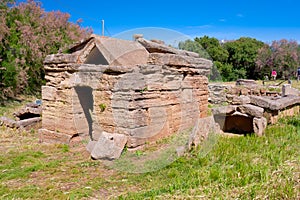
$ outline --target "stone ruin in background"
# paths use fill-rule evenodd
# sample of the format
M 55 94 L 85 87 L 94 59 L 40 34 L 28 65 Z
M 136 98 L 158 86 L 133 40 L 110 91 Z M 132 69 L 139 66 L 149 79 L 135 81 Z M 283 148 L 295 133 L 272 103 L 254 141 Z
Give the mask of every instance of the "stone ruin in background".
M 219 124 L 222 131 L 226 132 L 243 134 L 254 133 L 259 136 L 263 135 L 267 124 L 273 124 L 277 123 L 278 119 L 288 116 L 293 116 L 300 113 L 300 91 L 294 88 L 292 88 L 290 84 L 283 84 L 281 90 L 279 86 L 274 85 L 266 86 L 257 84 L 254 80 L 247 80 L 241 79 L 237 81 L 235 86 L 215 83 L 209 84 L 209 101 L 216 106 L 212 109 L 212 113 L 214 116 L 215 122 Z M 230 104 L 225 106 L 224 104 Z
M 182 131 L 192 128 L 199 119 L 207 116 L 208 104 L 208 77 L 213 62 L 200 58 L 198 54 L 169 47 L 159 42 L 139 38 L 134 41 L 129 41 L 92 35 L 91 37 L 71 47 L 66 54 L 57 54 L 47 56 L 44 62 L 46 85 L 42 87 L 43 112 L 42 117 L 42 127 L 39 131 L 40 139 L 44 142 L 69 143 L 79 139 L 88 141 L 87 148 L 95 158 L 108 157 L 112 159 L 117 158 L 125 145 L 129 148 L 135 148 L 148 142 L 152 142 L 171 135 L 176 132 Z M 98 153 L 103 145 L 118 146 L 116 155 L 105 155 L 111 152 Z

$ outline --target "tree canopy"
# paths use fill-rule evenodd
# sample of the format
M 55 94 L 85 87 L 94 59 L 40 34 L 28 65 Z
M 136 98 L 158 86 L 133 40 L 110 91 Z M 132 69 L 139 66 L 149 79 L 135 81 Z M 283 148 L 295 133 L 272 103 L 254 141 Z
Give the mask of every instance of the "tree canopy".
M 246 37 L 242 37 L 236 40 L 221 42 L 215 38 L 207 36 L 197 37 L 193 41 L 189 40 L 188 42 L 182 42 L 179 48 L 189 50 L 193 50 L 192 48 L 188 48 L 188 46 L 193 46 L 200 45 L 199 49 L 202 47 L 209 55 L 212 60 L 213 60 L 214 64 L 211 76 L 213 81 L 215 79 L 217 71 L 218 71 L 224 81 L 231 81 L 239 78 L 258 79 L 262 79 L 266 75 L 270 76 L 272 69 L 277 70 L 278 72 L 278 78 L 289 78 L 294 75 L 297 68 L 300 64 L 300 47 L 296 41 L 289 41 L 284 39 L 279 41 L 273 41 L 271 45 L 264 43 L 253 38 Z
M 69 14 L 58 11 L 47 12 L 42 8 L 40 3 L 35 1 L 31 0 L 17 4 L 14 0 L 2 0 L 0 4 L 0 91 L 0 99 L 6 97 L 12 97 L 18 94 L 25 93 L 33 93 L 39 91 L 44 81 L 44 76 L 43 61 L 46 55 L 56 53 L 61 49 L 74 42 L 84 38 L 91 34 L 91 30 L 87 29 L 81 28 L 79 23 L 76 24 L 69 22 Z
M 294 76 L 296 71 L 299 66 L 300 68 L 300 55 L 299 46 L 297 42 L 292 40 L 291 41 L 285 40 L 287 39 L 283 39 L 279 41 L 273 41 L 271 45 L 269 46 L 265 46 L 259 50 L 259 53 L 256 62 L 256 71 L 262 71 L 266 73 L 266 71 L 275 70 L 278 72 L 278 76 L 282 78 L 290 78 Z

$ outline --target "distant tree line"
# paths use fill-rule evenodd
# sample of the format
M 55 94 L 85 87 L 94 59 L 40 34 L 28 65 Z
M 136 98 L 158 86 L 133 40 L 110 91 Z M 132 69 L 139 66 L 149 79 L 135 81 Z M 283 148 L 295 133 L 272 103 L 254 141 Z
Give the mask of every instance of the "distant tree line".
M 296 41 L 283 39 L 279 41 L 274 41 L 270 44 L 264 43 L 253 38 L 246 37 L 242 37 L 237 40 L 223 42 L 213 37 L 204 36 L 199 38 L 197 37 L 193 40 L 189 40 L 179 43 L 179 48 L 192 51 L 199 53 L 202 57 L 210 59 L 213 61 L 214 65 L 212 70 L 210 79 L 214 80 L 233 81 L 239 78 L 256 79 L 265 79 L 267 75 L 270 78 L 271 71 L 276 70 L 278 75 L 277 78 L 286 79 L 295 77 L 297 69 L 300 65 L 300 46 Z
M 9 97 L 14 97 L 19 94 L 39 92 L 42 84 L 44 84 L 44 76 L 43 61 L 46 55 L 56 53 L 61 49 L 74 42 L 86 37 L 91 33 L 90 29 L 81 28 L 79 23 L 73 23 L 69 22 L 69 14 L 58 11 L 47 12 L 41 8 L 41 4 L 35 1 L 31 0 L 17 4 L 14 0 L 1 0 L 0 3 L 0 100 Z

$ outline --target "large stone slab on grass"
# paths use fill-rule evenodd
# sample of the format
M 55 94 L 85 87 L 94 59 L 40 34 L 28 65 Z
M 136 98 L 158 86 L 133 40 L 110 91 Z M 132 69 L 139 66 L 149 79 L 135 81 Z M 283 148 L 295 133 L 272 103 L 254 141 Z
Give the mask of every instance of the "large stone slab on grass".
M 19 128 L 19 125 L 16 121 L 6 117 L 0 117 L 0 126 L 5 125 L 6 127 L 13 128 Z
M 39 129 L 38 134 L 39 132 L 39 138 L 40 142 L 51 143 L 69 144 L 70 140 L 72 136 L 73 135 L 70 135 L 62 133 L 55 131 L 53 131 L 45 129 Z
M 127 136 L 126 136 L 122 134 L 113 134 L 105 132 L 103 132 L 96 144 L 95 143 L 93 148 L 91 152 L 91 155 L 93 159 L 113 160 L 119 158 L 127 142 Z

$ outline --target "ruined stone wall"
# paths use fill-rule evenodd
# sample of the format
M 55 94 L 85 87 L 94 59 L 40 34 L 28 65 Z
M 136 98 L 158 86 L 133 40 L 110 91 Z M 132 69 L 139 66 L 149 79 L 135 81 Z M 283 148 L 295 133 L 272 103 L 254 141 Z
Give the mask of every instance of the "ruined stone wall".
M 300 113 L 300 106 L 297 104 L 292 106 L 281 110 L 277 110 L 271 111 L 271 110 L 264 112 L 264 117 L 267 119 L 268 123 L 272 124 L 276 124 L 280 118 L 289 117 L 297 115 Z
M 209 101 L 214 104 L 221 105 L 224 103 L 228 103 L 231 105 L 215 107 L 211 110 L 214 115 L 215 121 L 219 124 L 221 129 L 225 132 L 248 133 L 254 132 L 258 136 L 264 135 L 263 134 L 267 124 L 276 124 L 280 118 L 297 115 L 300 111 L 299 107 L 300 101 L 300 91 L 292 87 L 288 84 L 283 84 L 281 94 L 279 86 L 269 86 L 269 88 L 263 85 L 259 85 L 255 81 L 240 79 L 235 85 L 209 84 Z
M 199 117 L 206 117 L 208 102 L 208 75 L 211 63 L 204 59 L 181 55 L 157 53 L 150 53 L 147 64 L 132 66 L 120 66 L 76 64 L 76 56 L 60 54 L 48 56 L 45 61 L 45 66 L 47 85 L 42 87 L 43 110 L 42 129 L 40 129 L 40 137 L 42 141 L 49 142 L 69 143 L 75 135 L 96 140 L 101 132 L 118 133 L 128 136 L 127 147 L 136 147 L 148 141 L 152 141 L 193 127 Z

